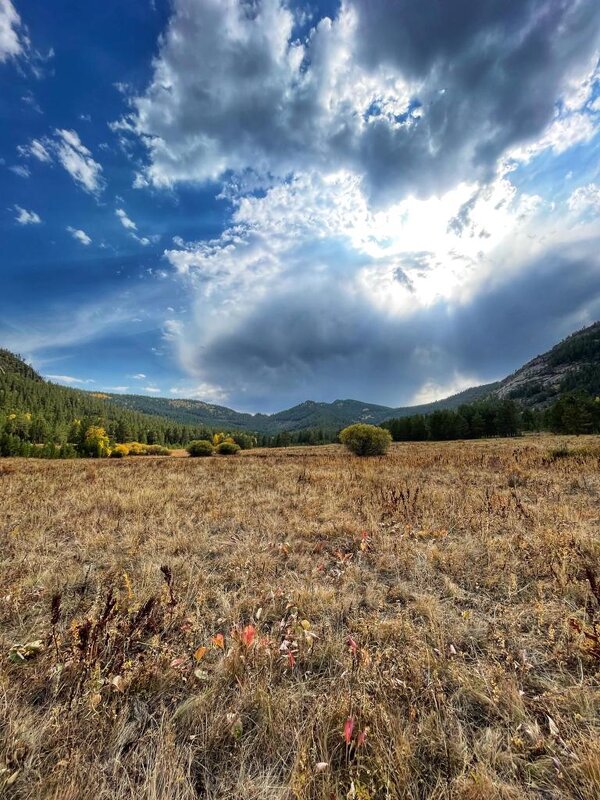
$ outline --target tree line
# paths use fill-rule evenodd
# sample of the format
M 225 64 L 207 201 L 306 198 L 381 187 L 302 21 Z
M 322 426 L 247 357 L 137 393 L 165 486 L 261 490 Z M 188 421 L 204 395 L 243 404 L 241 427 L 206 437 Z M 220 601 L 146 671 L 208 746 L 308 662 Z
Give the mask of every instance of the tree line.
M 47 383 L 27 364 L 7 351 L 0 350 L 0 456 L 41 456 L 51 458 L 69 458 L 88 455 L 105 455 L 114 450 L 116 444 L 129 444 L 128 454 L 160 452 L 160 448 L 184 448 L 194 440 L 212 440 L 223 432 L 201 425 L 183 424 L 116 405 L 102 395 Z M 524 431 L 548 431 L 567 434 L 600 433 L 600 397 L 583 390 L 567 392 L 543 409 L 521 408 L 513 399 L 489 399 L 463 405 L 453 410 L 437 410 L 427 415 L 417 414 L 391 419 L 382 424 L 396 441 L 446 440 L 519 435 Z M 325 444 L 338 441 L 339 429 L 312 428 L 298 431 L 268 434 L 234 430 L 225 432 L 242 448 Z
M 455 410 L 437 410 L 427 415 L 420 414 L 391 419 L 381 424 L 390 431 L 394 441 L 439 441 L 459 439 L 475 439 L 487 437 L 506 437 L 520 435 L 523 431 L 532 432 L 548 431 L 560 434 L 600 433 L 600 398 L 580 390 L 567 393 L 545 409 L 522 409 L 511 399 L 492 399 L 461 406 Z

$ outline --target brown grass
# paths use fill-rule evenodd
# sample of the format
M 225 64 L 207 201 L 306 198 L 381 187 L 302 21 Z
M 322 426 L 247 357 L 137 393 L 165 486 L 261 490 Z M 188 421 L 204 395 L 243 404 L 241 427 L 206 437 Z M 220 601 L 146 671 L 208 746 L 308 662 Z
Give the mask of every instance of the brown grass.
M 548 455 L 566 440 L 533 436 L 519 440 L 395 445 L 386 458 L 359 460 L 338 447 L 248 452 L 234 458 L 52 462 L 4 459 L 0 465 L 0 796 L 22 800 L 130 800 L 369 798 L 500 800 L 600 797 L 600 464 L 598 444 L 580 437 L 575 455 Z

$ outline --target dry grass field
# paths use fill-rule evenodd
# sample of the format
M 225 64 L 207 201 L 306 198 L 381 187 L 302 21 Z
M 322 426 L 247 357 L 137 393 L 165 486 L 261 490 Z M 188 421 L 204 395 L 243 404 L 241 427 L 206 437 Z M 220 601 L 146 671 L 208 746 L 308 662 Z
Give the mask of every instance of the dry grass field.
M 534 798 L 592 800 L 600 795 L 600 445 L 589 438 L 528 437 L 516 440 L 394 445 L 388 457 L 361 460 L 336 447 L 245 452 L 236 458 L 48 461 L 4 460 L 0 464 L 0 795 L 11 800 L 184 800 L 234 798 L 253 800 L 416 798 L 482 800 Z M 561 456 L 550 452 L 566 443 L 577 451 Z

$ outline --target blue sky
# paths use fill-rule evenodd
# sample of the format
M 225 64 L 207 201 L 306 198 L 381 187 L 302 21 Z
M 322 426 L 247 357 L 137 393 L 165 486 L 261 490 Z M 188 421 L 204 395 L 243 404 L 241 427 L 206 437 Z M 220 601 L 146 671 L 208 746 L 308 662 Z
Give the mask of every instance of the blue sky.
M 600 8 L 595 0 L 536 0 L 511 4 L 498 0 L 458 0 L 454 3 L 360 0 L 316 4 L 273 0 L 108 0 L 102 4 L 0 0 L 0 231 L 2 236 L 0 344 L 22 354 L 50 379 L 82 388 L 192 397 L 251 411 L 273 411 L 303 400 L 351 397 L 393 405 L 426 401 L 502 376 L 568 333 L 600 317 Z

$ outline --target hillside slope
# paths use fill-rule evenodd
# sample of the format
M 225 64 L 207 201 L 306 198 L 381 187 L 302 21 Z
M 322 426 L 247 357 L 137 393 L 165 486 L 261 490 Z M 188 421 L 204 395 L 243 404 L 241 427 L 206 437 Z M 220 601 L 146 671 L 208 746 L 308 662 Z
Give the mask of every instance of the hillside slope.
M 128 408 L 112 402 L 109 395 L 60 386 L 44 380 L 36 371 L 20 358 L 5 350 L 0 350 L 0 428 L 5 434 L 38 444 L 48 441 L 66 442 L 72 440 L 73 426 L 85 420 L 87 424 L 95 424 L 101 420 L 111 436 L 119 441 L 136 440 L 151 443 L 182 443 L 206 434 L 204 426 L 183 426 L 168 418 L 144 413 L 136 408 Z
M 544 354 L 537 356 L 501 382 L 494 392 L 496 397 L 514 399 L 529 407 L 543 407 L 554 401 L 563 393 L 574 390 L 583 390 L 595 395 L 600 394 L 600 321 L 595 323 L 571 335 Z

